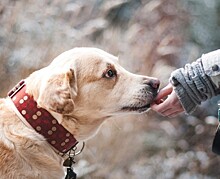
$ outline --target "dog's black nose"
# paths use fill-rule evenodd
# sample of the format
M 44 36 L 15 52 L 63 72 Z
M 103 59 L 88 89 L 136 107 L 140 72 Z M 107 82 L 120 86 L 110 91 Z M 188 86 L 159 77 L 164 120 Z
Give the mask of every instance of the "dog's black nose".
M 158 89 L 160 85 L 160 81 L 156 78 L 151 78 L 153 79 L 146 79 L 144 80 L 144 84 L 146 84 L 153 88 L 153 89 L 157 90 Z

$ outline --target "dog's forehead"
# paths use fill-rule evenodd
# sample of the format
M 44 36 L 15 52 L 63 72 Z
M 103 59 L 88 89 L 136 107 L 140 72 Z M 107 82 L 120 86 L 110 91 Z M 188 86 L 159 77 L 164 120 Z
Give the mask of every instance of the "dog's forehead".
M 106 66 L 106 64 L 114 64 L 118 63 L 118 58 L 115 56 L 100 49 L 95 48 L 81 47 L 79 48 L 75 48 L 65 52 L 60 55 L 54 59 L 51 65 L 60 66 L 74 67 L 81 66 L 86 67 L 93 66 L 93 69 L 96 65 L 98 67 L 102 66 Z
M 79 63 L 77 64 L 83 64 L 84 68 L 86 66 L 93 66 L 93 68 L 95 67 L 106 66 L 106 64 L 114 64 L 118 63 L 118 58 L 115 56 L 102 50 L 94 48 L 81 48 L 77 50 L 73 58 L 77 57 L 76 58 L 75 60 Z
M 84 57 L 84 54 L 86 58 L 85 60 L 93 61 L 98 62 L 105 62 L 109 63 L 111 62 L 116 63 L 118 60 L 118 58 L 109 53 L 106 52 L 100 49 L 94 48 L 82 48 L 81 50 L 83 51 L 81 51 Z

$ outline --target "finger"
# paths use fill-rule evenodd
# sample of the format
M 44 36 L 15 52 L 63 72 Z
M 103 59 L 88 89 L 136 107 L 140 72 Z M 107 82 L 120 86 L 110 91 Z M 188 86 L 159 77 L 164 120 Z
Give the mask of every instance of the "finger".
M 162 113 L 162 109 L 158 108 L 158 105 L 154 104 L 156 105 L 152 105 L 151 108 L 152 110 L 156 112 L 162 116 L 166 116 L 166 113 L 165 115 L 163 111 Z
M 171 84 L 169 82 L 169 84 L 159 91 L 159 92 L 156 98 L 156 101 L 160 100 L 169 95 L 173 90 L 173 88 Z
M 151 105 L 153 105 L 157 104 L 158 105 L 164 102 L 164 99 L 158 99 L 158 100 L 151 103 Z
M 170 107 L 168 106 L 166 100 L 165 101 L 165 102 L 159 104 L 155 103 L 151 105 L 151 109 L 157 112 L 162 113 L 166 111 L 167 109 L 168 111 Z
M 183 112 L 184 110 L 181 108 L 170 108 L 166 110 L 161 113 L 165 116 L 166 116 L 170 117 L 175 116 Z
M 184 112 L 182 111 L 178 111 L 173 113 L 167 116 L 170 118 L 173 118 L 181 114 L 182 113 Z
M 177 99 L 174 91 L 171 91 L 173 92 L 169 95 L 167 97 L 162 103 L 157 103 L 155 102 L 151 107 L 153 110 L 162 114 L 169 115 L 169 114 L 179 110 L 182 110 L 182 106 L 178 103 L 180 101 L 175 101 L 179 99 Z M 169 111 L 168 113 L 166 112 Z
M 168 108 L 166 109 L 161 110 L 161 113 L 165 115 L 166 116 L 167 116 L 175 111 L 170 108 Z

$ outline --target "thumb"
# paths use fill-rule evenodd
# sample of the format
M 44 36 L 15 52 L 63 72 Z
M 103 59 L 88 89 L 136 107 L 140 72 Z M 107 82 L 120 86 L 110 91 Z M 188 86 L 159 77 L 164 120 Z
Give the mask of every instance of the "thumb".
M 173 90 L 173 88 L 171 84 L 169 82 L 169 84 L 159 91 L 159 92 L 156 98 L 156 101 L 159 101 L 170 94 L 171 94 L 171 93 Z

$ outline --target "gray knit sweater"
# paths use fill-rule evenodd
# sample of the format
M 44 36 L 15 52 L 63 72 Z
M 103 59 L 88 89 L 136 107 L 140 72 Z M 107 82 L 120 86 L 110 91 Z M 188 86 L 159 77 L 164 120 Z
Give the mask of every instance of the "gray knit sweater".
M 202 55 L 202 57 L 196 61 L 191 64 L 186 64 L 184 68 L 178 69 L 171 73 L 170 81 L 173 86 L 176 93 L 186 113 L 191 114 L 196 108 L 196 106 L 201 104 L 201 102 L 211 98 L 219 94 L 220 82 L 220 50 L 216 50 L 207 54 Z

